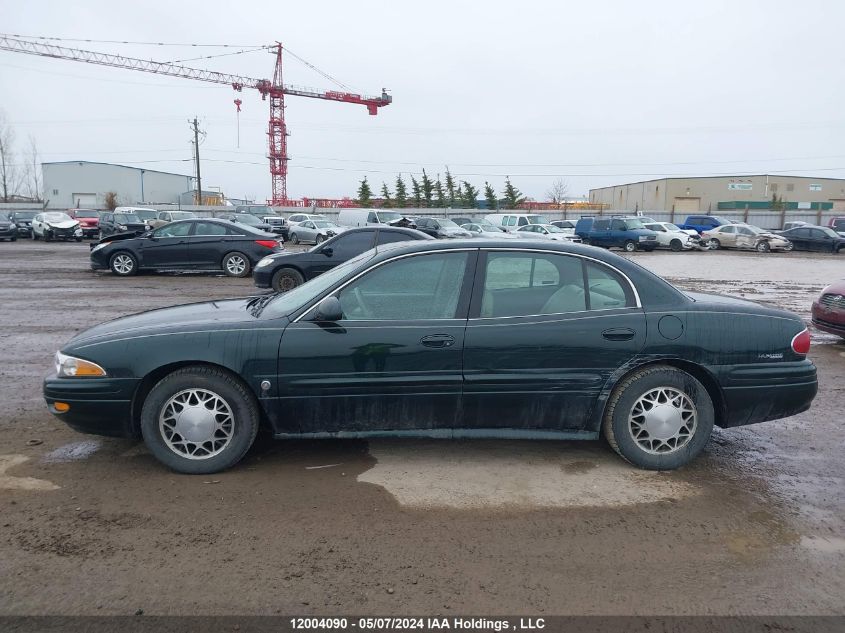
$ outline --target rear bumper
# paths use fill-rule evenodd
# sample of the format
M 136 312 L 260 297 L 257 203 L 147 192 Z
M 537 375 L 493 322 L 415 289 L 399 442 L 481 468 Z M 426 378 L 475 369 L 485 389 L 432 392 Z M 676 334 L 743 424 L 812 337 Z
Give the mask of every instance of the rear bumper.
M 810 360 L 771 364 L 743 365 L 724 368 L 718 377 L 723 391 L 725 402 L 725 412 L 720 427 L 733 427 L 789 417 L 808 410 L 818 390 L 816 367 Z
M 132 398 L 139 381 L 135 379 L 103 378 L 58 378 L 53 374 L 44 379 L 43 392 L 49 411 L 76 431 L 93 434 L 117 437 L 135 437 L 137 433 L 132 421 Z M 67 403 L 70 408 L 65 412 L 58 412 L 54 406 L 56 402 Z

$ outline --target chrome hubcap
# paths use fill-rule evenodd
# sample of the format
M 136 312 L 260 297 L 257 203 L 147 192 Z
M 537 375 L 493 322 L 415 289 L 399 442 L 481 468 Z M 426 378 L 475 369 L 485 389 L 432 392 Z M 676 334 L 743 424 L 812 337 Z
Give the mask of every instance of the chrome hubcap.
M 227 269 L 230 273 L 235 274 L 239 274 L 243 273 L 246 267 L 246 262 L 242 257 L 238 256 L 233 256 L 228 259 L 227 265 Z
M 116 271 L 120 273 L 125 274 L 131 271 L 134 265 L 132 259 L 127 255 L 117 255 L 114 260 L 114 267 Z
M 231 408 L 225 400 L 214 392 L 203 389 L 187 389 L 176 394 L 167 401 L 161 411 L 159 418 L 159 430 L 166 444 L 174 453 L 189 459 L 206 459 L 218 454 L 228 446 L 233 436 L 234 420 Z
M 672 387 L 658 387 L 647 392 L 636 401 L 629 415 L 629 429 L 632 437 L 642 450 L 651 454 L 665 454 L 675 452 L 688 444 L 695 432 L 697 424 L 697 411 L 691 399 L 684 392 Z

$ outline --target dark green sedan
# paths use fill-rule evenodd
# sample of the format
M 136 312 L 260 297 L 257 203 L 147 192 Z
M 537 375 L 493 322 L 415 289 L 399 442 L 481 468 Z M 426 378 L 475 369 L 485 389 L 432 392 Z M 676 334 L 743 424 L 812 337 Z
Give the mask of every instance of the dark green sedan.
M 404 242 L 369 251 L 286 293 L 187 305 L 150 311 L 101 324 L 74 337 L 56 354 L 56 372 L 45 379 L 44 394 L 51 412 L 80 432 L 143 438 L 152 453 L 168 467 L 183 473 L 210 473 L 234 466 L 249 449 L 260 426 L 266 426 L 277 438 L 402 437 L 596 440 L 602 433 L 616 452 L 633 464 L 646 469 L 674 469 L 687 463 L 705 448 L 714 425 L 730 427 L 787 417 L 808 409 L 817 391 L 816 368 L 807 358 L 810 335 L 797 315 L 737 299 L 684 293 L 632 262 L 599 248 L 570 244 L 463 240 Z

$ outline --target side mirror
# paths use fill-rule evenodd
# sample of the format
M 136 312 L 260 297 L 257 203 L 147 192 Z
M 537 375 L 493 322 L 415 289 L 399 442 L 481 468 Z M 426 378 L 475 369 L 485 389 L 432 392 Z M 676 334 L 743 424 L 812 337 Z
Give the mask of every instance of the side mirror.
M 341 320 L 343 315 L 341 305 L 337 297 L 333 296 L 329 296 L 324 299 L 318 304 L 313 321 L 330 322 L 335 322 Z
M 333 253 L 333 248 L 331 247 L 326 247 L 321 250 L 322 254 L 328 257 L 332 257 Z

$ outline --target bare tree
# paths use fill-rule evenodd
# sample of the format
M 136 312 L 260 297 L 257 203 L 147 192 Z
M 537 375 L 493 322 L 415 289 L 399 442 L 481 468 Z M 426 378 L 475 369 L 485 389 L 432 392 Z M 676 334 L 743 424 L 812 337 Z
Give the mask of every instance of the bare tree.
M 26 168 L 26 181 L 27 195 L 35 201 L 41 201 L 42 187 L 42 180 L 41 169 L 38 150 L 35 136 L 29 135 L 29 153 Z
M 14 151 L 13 149 L 15 138 L 14 130 L 7 124 L 4 113 L 0 111 L 0 194 L 3 202 L 9 202 L 11 197 L 15 194 L 18 174 L 16 166 L 14 163 Z
M 549 202 L 559 204 L 563 203 L 569 190 L 568 183 L 563 179 L 559 177 L 552 185 L 550 189 L 546 192 L 546 196 Z

